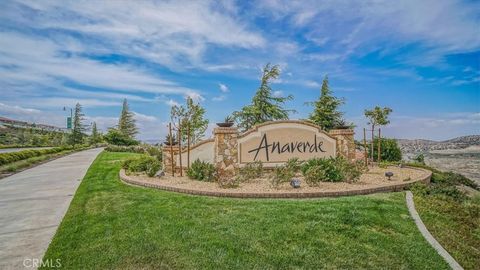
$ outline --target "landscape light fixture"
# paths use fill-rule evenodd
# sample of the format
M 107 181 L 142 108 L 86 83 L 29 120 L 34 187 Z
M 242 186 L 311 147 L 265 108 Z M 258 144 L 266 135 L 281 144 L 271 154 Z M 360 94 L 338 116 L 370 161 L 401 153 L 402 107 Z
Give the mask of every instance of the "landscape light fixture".
M 391 180 L 391 177 L 394 175 L 393 172 L 386 172 L 385 175 L 388 179 L 389 180 Z
M 293 179 L 290 181 L 290 185 L 294 188 L 300 188 L 300 180 L 298 179 Z

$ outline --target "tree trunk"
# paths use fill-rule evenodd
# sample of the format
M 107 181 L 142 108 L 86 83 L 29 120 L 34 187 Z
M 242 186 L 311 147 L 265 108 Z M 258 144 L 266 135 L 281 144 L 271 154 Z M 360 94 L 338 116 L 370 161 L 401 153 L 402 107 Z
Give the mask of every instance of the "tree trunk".
M 374 129 L 375 125 L 372 125 L 371 136 L 371 156 L 373 162 L 374 160 Z

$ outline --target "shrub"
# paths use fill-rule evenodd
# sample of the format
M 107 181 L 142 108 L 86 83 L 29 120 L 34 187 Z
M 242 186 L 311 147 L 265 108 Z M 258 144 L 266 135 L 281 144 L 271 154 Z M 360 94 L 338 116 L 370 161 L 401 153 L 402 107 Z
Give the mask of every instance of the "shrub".
M 16 152 L 2 153 L 0 155 L 0 166 L 3 165 L 22 160 L 34 157 L 61 152 L 72 148 L 70 147 L 57 147 L 53 148 L 36 150 L 25 150 Z
M 413 162 L 414 161 L 424 165 L 425 163 L 425 159 L 424 154 L 419 154 L 413 158 Z
M 298 160 L 298 158 L 292 158 L 288 160 L 287 161 L 284 165 L 275 167 L 269 179 L 272 186 L 276 188 L 277 187 L 282 183 L 289 182 L 299 172 L 301 163 Z
M 318 165 L 313 165 L 309 167 L 305 170 L 304 176 L 305 182 L 310 186 L 318 186 L 320 182 L 326 181 L 327 177 L 326 179 L 325 171 L 322 166 Z
M 380 153 L 382 162 L 383 161 L 401 161 L 402 157 L 401 151 L 395 139 L 382 138 L 380 141 L 381 141 L 381 153 Z M 372 156 L 371 147 L 368 147 L 369 156 L 374 158 L 372 160 L 377 161 L 378 157 L 378 138 L 375 138 L 373 142 L 374 143 L 373 156 Z
M 353 163 L 348 162 L 346 159 L 342 158 L 337 158 L 336 161 L 336 166 L 338 166 L 343 174 L 343 179 L 348 182 L 355 182 L 359 179 L 361 175 L 366 169 L 366 168 L 363 161 L 359 160 Z
M 253 179 L 258 178 L 263 176 L 263 163 L 260 161 L 257 161 L 246 164 L 242 169 L 241 167 L 237 176 L 239 181 L 241 182 L 246 181 Z
M 118 145 L 123 145 L 127 146 L 132 145 L 137 145 L 140 143 L 139 142 L 133 139 L 132 139 L 118 130 L 116 129 L 110 128 L 107 133 L 104 137 L 105 141 L 109 143 L 109 144 Z
M 343 181 L 352 182 L 357 181 L 364 170 L 363 162 L 359 161 L 355 163 L 351 163 L 343 157 L 339 157 L 335 158 L 317 158 L 311 159 L 305 162 L 301 166 L 301 170 L 305 178 L 307 184 L 315 186 L 320 182 L 325 181 L 334 182 L 338 182 Z
M 217 180 L 217 184 L 222 188 L 234 188 L 239 186 L 239 184 L 243 179 L 240 178 L 242 177 L 235 177 L 221 176 L 223 177 L 219 177 L 215 180 Z
M 336 163 L 337 163 L 336 158 L 315 158 L 307 161 L 300 167 L 304 176 L 305 176 L 307 172 L 311 167 L 315 167 L 319 170 L 322 170 L 324 178 L 318 181 L 340 182 L 344 180 L 344 177 L 342 173 Z
M 205 162 L 201 161 L 198 159 L 192 163 L 190 167 L 187 171 L 187 176 L 192 179 L 197 179 L 195 180 L 210 182 L 215 180 L 216 172 L 215 168 L 212 164 Z
M 140 155 L 142 156 L 130 158 L 124 161 L 123 166 L 122 166 L 127 172 L 146 173 L 149 177 L 153 177 L 157 171 L 161 169 L 161 163 L 155 158 L 151 156 L 145 155 Z

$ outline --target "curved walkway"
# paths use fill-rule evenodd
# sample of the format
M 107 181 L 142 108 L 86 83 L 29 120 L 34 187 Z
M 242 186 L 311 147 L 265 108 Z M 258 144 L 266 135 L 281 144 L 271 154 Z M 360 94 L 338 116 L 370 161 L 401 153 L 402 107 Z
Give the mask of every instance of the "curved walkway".
M 103 149 L 98 148 L 75 153 L 38 166 L 0 180 L 0 269 L 20 269 L 27 268 L 34 269 L 33 264 L 34 260 L 41 260 L 48 246 L 68 208 L 76 190 L 92 162 Z
M 462 266 L 446 251 L 430 233 L 422 221 L 415 208 L 413 199 L 413 195 L 411 191 L 406 191 L 406 200 L 408 209 L 418 228 L 421 233 L 427 241 L 437 252 L 441 256 L 442 256 L 452 269 L 459 270 L 463 270 Z

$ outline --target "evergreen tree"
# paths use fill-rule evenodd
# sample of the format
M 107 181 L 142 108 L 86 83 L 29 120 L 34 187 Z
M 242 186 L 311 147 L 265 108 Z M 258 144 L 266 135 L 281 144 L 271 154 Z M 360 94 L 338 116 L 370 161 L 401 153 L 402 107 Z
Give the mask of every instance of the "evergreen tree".
M 133 140 L 138 132 L 136 125 L 136 122 L 134 118 L 134 114 L 129 110 L 127 99 L 124 99 L 123 104 L 122 111 L 119 120 L 118 126 L 118 130 L 123 134 Z
M 327 131 L 345 122 L 342 117 L 343 113 L 338 110 L 339 106 L 343 105 L 345 100 L 334 97 L 329 87 L 328 77 L 326 75 L 322 83 L 321 92 L 319 99 L 317 101 L 309 103 L 309 104 L 314 106 L 314 111 L 310 114 L 309 119 L 314 123 L 319 126 L 323 129 Z
M 90 140 L 91 144 L 96 144 L 100 142 L 101 140 L 101 134 L 98 133 L 96 122 L 93 122 L 92 128 L 92 132 Z
M 83 122 L 84 118 L 84 114 L 82 112 L 82 106 L 78 103 L 77 102 L 74 112 L 73 127 L 71 135 L 71 142 L 74 146 L 77 144 L 82 144 L 85 135 L 85 131 L 86 129 L 82 122 Z
M 171 136 L 169 135 L 171 134 L 167 134 L 165 138 L 165 140 L 164 144 L 166 145 L 170 145 L 170 137 L 172 137 L 171 139 L 172 143 L 172 145 L 176 145 L 177 143 L 175 134 L 174 134 Z
M 270 85 L 271 80 L 278 79 L 280 72 L 278 65 L 271 66 L 268 63 L 263 70 L 260 86 L 253 98 L 251 104 L 244 107 L 239 111 L 234 112 L 233 115 L 239 126 L 242 130 L 247 130 L 251 128 L 255 125 L 269 121 L 288 119 L 289 112 L 295 112 L 292 110 L 287 110 L 282 107 L 286 101 L 294 99 L 292 95 L 284 97 L 273 95 Z

